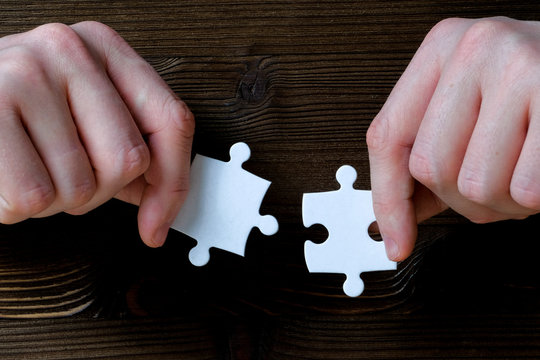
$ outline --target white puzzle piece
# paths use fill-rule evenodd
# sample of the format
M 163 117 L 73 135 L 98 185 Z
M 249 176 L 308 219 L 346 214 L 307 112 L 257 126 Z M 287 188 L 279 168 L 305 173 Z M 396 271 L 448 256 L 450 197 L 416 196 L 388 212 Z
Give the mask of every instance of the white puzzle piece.
M 328 239 L 323 244 L 317 244 L 306 240 L 304 249 L 306 262 L 309 271 L 313 273 L 342 273 L 347 276 L 343 286 L 345 294 L 352 297 L 358 296 L 364 291 L 364 284 L 359 275 L 363 272 L 386 270 L 393 270 L 397 269 L 397 264 L 387 258 L 383 242 L 374 241 L 368 234 L 368 228 L 375 219 L 372 204 L 371 191 L 357 190 L 353 189 L 353 184 L 357 176 L 355 169 L 345 164 L 336 172 L 336 177 L 341 187 L 336 191 L 303 194 L 302 214 L 304 226 L 309 227 L 315 224 L 321 224 L 326 227 L 329 233 Z
M 259 209 L 263 198 L 271 182 L 256 176 L 242 168 L 242 164 L 250 158 L 250 149 L 246 143 L 236 143 L 230 149 L 230 162 L 225 162 L 197 154 L 191 166 L 190 183 L 190 190 L 182 208 L 171 227 L 195 239 L 198 244 L 189 252 L 189 259 L 195 266 L 204 266 L 210 259 L 209 249 L 213 247 L 221 249 L 243 256 L 248 236 L 253 227 L 258 227 L 264 235 L 274 235 L 278 230 L 278 224 L 276 219 L 270 215 L 260 216 Z

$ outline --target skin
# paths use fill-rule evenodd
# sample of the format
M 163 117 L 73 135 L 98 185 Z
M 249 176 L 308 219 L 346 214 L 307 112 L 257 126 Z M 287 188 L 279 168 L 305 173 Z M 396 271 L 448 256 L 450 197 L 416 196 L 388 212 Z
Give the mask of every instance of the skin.
M 190 154 L 194 128 L 193 116 L 187 107 L 168 87 L 153 69 L 110 28 L 96 22 L 85 22 L 72 25 L 48 24 L 28 32 L 0 38 L 0 90 L 0 179 L 0 223 L 15 223 L 31 217 L 48 216 L 62 211 L 74 214 L 83 214 L 113 197 L 139 205 L 139 231 L 144 242 L 153 247 L 163 244 L 170 225 L 184 201 L 188 188 Z M 374 209 L 389 258 L 397 261 L 405 259 L 413 249 L 418 223 L 449 207 L 476 223 L 523 218 L 540 211 L 540 132 L 538 84 L 540 73 L 540 24 L 505 18 L 484 19 L 447 19 L 436 25 L 429 33 L 368 130 L 367 139 L 370 159 Z
M 160 246 L 165 240 L 169 228 L 187 195 L 191 147 L 194 130 L 194 119 L 188 108 L 170 89 L 150 65 L 141 58 L 120 36 L 107 26 L 94 22 L 84 22 L 69 26 L 58 24 L 44 25 L 28 32 L 4 37 L 0 39 L 0 151 L 0 223 L 15 223 L 31 217 L 42 217 L 61 212 L 80 214 L 90 211 L 113 197 L 139 205 L 138 221 L 141 238 L 150 246 Z
M 483 19 L 448 19 L 439 23 L 430 31 L 368 130 L 367 141 L 369 152 L 374 209 L 379 230 L 384 240 L 388 257 L 396 262 L 407 258 L 413 250 L 418 223 L 450 207 L 476 224 L 511 219 L 521 219 L 540 212 L 540 23 L 519 21 L 507 18 L 488 18 Z

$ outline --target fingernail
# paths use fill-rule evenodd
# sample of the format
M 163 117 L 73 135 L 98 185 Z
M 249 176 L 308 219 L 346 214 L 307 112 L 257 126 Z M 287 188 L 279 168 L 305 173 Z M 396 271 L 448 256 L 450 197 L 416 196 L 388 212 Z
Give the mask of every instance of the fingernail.
M 385 245 L 387 256 L 390 260 L 395 261 L 399 258 L 400 251 L 397 243 L 391 238 L 387 237 L 383 237 L 383 241 Z
M 152 245 L 155 247 L 160 247 L 165 243 L 170 227 L 168 224 L 164 224 L 156 230 L 152 239 Z

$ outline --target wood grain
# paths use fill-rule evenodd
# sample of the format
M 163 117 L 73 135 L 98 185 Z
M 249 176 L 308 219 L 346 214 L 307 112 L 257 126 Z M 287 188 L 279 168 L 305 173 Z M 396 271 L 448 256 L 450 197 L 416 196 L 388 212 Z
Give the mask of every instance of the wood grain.
M 136 319 L 128 321 L 118 320 L 101 320 L 89 321 L 77 319 L 31 320 L 16 323 L 10 322 L 0 322 L 0 332 L 2 339 L 0 350 L 3 359 L 120 359 L 180 359 L 208 360 L 219 358 L 218 348 L 211 345 L 214 341 L 213 327 L 207 322 L 199 320 L 177 318 L 168 320 L 154 320 Z
M 393 359 L 455 359 L 459 358 L 476 359 L 487 358 L 491 359 L 534 358 L 539 351 L 540 319 L 536 316 L 510 316 L 458 315 L 448 316 L 393 315 L 387 316 L 346 317 L 287 319 L 279 323 L 278 330 L 266 339 L 267 354 L 263 359 L 374 359 L 378 358 Z
M 503 15 L 526 20 L 540 20 L 539 1 L 285 1 L 277 0 L 242 2 L 228 0 L 144 1 L 0 1 L 0 36 L 25 31 L 48 22 L 74 23 L 85 20 L 102 21 L 117 30 L 158 72 L 195 113 L 197 124 L 194 152 L 226 160 L 229 146 L 237 141 L 248 141 L 253 153 L 245 168 L 273 182 L 260 210 L 277 216 L 281 232 L 269 238 L 253 230 L 248 240 L 245 258 L 213 250 L 209 266 L 195 269 L 186 259 L 193 240 L 172 231 L 164 249 L 145 249 L 137 235 L 136 208 L 114 201 L 80 218 L 63 215 L 0 227 L 0 317 L 11 319 L 0 320 L 0 359 L 124 358 L 129 359 L 325 359 L 364 358 L 415 359 L 428 358 L 539 358 L 539 284 L 536 267 L 538 216 L 525 221 L 474 227 L 452 212 L 446 212 L 423 224 L 414 254 L 395 271 L 365 274 L 366 293 L 355 300 L 342 295 L 343 275 L 308 274 L 303 259 L 303 243 L 307 239 L 323 242 L 329 233 L 321 226 L 304 229 L 301 218 L 301 193 L 336 189 L 335 171 L 346 162 L 358 170 L 357 188 L 369 189 L 369 168 L 365 139 L 366 130 L 429 29 L 440 20 L 453 16 L 477 17 Z

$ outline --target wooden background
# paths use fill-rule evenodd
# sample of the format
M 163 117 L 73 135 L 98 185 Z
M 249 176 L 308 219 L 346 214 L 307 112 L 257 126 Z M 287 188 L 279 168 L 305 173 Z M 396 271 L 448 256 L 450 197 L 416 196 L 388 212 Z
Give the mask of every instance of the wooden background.
M 328 233 L 321 225 L 304 229 L 301 218 L 301 193 L 336 189 L 335 170 L 347 162 L 360 172 L 356 188 L 369 189 L 369 172 L 364 132 L 431 26 L 450 16 L 475 17 L 498 15 L 540 21 L 539 1 L 234 1 L 230 0 L 142 1 L 0 1 L 0 36 L 27 30 L 46 22 L 102 21 L 115 29 L 153 66 L 192 109 L 198 122 L 194 152 L 226 160 L 231 144 L 245 140 L 253 150 L 245 168 L 273 182 L 260 210 L 277 216 L 281 231 L 269 238 L 254 230 L 249 237 L 245 258 L 214 250 L 209 265 L 199 269 L 190 265 L 186 256 L 194 241 L 173 231 L 162 250 L 143 247 L 136 231 L 136 208 L 114 201 L 80 218 L 62 215 L 0 228 L 0 359 L 126 358 L 131 359 L 328 359 L 540 358 L 539 216 L 523 221 L 474 226 L 449 211 L 423 224 L 414 256 L 398 266 L 398 271 L 365 274 L 366 292 L 359 298 L 347 298 L 341 291 L 343 275 L 308 274 L 303 257 L 303 243 L 307 238 L 323 242 Z

